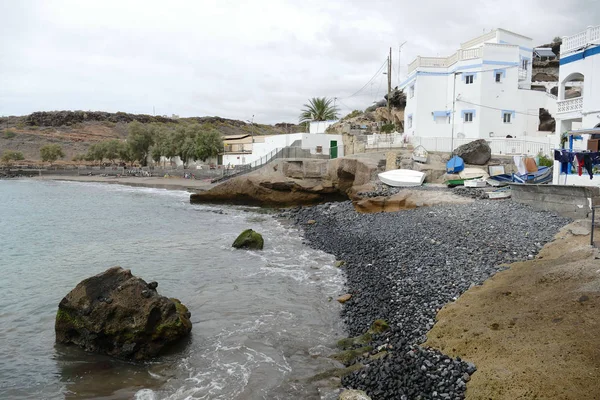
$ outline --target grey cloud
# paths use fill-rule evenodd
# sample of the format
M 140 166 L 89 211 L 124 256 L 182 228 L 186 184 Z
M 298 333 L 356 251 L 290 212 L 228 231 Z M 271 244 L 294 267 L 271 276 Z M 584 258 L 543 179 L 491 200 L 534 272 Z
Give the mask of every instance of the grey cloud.
M 490 29 L 501 27 L 532 37 L 535 44 L 543 44 L 558 35 L 570 35 L 600 22 L 600 5 L 597 0 L 568 0 L 442 1 L 422 0 L 418 2 L 383 0 L 322 1 L 314 0 L 273 2 L 266 0 L 250 2 L 207 0 L 200 2 L 174 0 L 168 3 L 157 1 L 98 1 L 58 0 L 50 2 L 26 0 L 0 3 L 3 22 L 0 26 L 0 115 L 29 113 L 38 110 L 67 109 L 90 109 L 151 113 L 154 106 L 159 114 L 214 115 L 245 120 L 254 115 L 257 122 L 268 123 L 285 121 L 296 122 L 300 110 L 308 98 L 318 96 L 338 97 L 337 104 L 345 114 L 354 108 L 363 109 L 382 97 L 386 89 L 386 76 L 380 74 L 356 96 L 348 97 L 362 87 L 385 61 L 390 45 L 394 50 L 393 86 L 397 81 L 397 45 L 407 40 L 402 50 L 402 72 L 417 55 L 431 56 L 451 54 L 463 42 Z

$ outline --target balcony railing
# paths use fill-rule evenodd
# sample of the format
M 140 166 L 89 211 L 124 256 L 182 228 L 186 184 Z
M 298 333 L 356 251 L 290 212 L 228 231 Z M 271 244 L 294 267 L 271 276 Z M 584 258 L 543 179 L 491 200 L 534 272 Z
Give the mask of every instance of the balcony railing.
M 482 47 L 478 48 L 465 50 L 459 50 L 452 55 L 447 57 L 417 57 L 408 67 L 408 73 L 410 73 L 419 67 L 423 67 L 446 68 L 454 64 L 459 61 L 480 58 L 482 57 Z
M 565 113 L 577 111 L 582 111 L 583 107 L 583 97 L 572 98 L 574 99 L 563 100 L 557 101 L 557 113 Z
M 589 45 L 594 44 L 600 44 L 600 25 L 598 26 L 592 26 L 588 27 L 585 31 L 579 33 L 571 36 L 567 36 L 563 37 L 561 46 L 560 50 L 561 56 L 584 48 Z

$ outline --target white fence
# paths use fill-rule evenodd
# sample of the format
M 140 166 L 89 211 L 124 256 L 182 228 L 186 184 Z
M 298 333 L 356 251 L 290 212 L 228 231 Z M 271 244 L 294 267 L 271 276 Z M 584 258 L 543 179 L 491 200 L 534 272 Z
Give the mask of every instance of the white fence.
M 574 35 L 563 38 L 560 51 L 561 55 L 564 55 L 570 52 L 576 51 L 584 47 L 589 44 L 593 44 L 600 43 L 600 25 L 598 26 L 590 26 L 584 31 Z
M 463 139 L 456 138 L 452 139 L 447 137 L 414 137 L 407 138 L 402 134 L 374 134 L 367 137 L 366 149 L 389 149 L 406 147 L 409 143 L 414 146 L 421 145 L 428 151 L 449 152 L 461 145 L 477 140 L 473 138 Z M 540 153 L 550 157 L 555 146 L 554 138 L 544 137 L 530 137 L 525 139 L 507 138 L 491 138 L 486 140 L 490 146 L 493 155 L 519 155 L 523 154 L 536 155 Z

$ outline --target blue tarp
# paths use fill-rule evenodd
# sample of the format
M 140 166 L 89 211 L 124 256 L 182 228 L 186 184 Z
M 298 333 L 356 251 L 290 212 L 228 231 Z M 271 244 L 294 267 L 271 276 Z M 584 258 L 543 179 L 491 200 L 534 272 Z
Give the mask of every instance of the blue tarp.
M 454 156 L 448 161 L 447 166 L 447 172 L 450 173 L 456 173 L 460 172 L 464 170 L 464 162 L 462 158 L 458 156 Z

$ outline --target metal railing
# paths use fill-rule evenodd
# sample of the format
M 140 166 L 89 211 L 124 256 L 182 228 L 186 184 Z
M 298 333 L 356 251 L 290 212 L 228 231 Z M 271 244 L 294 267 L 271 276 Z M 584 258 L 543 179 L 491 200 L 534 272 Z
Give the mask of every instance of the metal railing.
M 428 137 L 405 136 L 404 134 L 397 133 L 395 134 L 377 134 L 355 137 L 352 147 L 347 151 L 355 153 L 405 148 L 409 145 L 416 146 L 421 145 L 429 151 L 446 152 L 450 152 L 457 147 L 471 142 L 478 139 L 472 138 Z M 493 155 L 519 155 L 523 154 L 536 155 L 540 153 L 551 157 L 554 146 L 553 139 L 545 137 L 536 138 L 531 137 L 527 139 L 503 138 L 490 138 L 486 140 L 490 147 Z
M 210 181 L 214 183 L 224 181 L 233 177 L 249 173 L 258 169 L 268 164 L 277 159 L 294 158 L 304 158 L 327 159 L 338 157 L 337 156 L 338 147 L 329 148 L 328 153 L 313 151 L 313 149 L 290 146 L 287 147 L 274 149 L 269 153 L 250 163 L 235 166 L 223 169 L 223 175 Z

